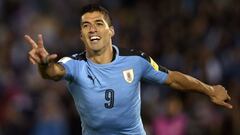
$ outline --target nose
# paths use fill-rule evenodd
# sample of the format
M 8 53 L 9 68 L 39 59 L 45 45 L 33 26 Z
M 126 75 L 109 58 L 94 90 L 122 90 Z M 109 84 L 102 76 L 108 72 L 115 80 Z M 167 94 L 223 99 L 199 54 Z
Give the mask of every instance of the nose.
M 97 29 L 95 25 L 91 25 L 89 31 L 90 32 L 92 33 L 97 31 Z

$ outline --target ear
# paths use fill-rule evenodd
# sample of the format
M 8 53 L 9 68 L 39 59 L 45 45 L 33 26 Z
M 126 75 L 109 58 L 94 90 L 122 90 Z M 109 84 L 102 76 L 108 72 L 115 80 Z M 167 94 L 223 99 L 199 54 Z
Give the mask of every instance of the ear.
M 115 31 L 113 26 L 110 26 L 111 37 L 113 37 L 115 35 Z
M 82 41 L 82 31 L 80 29 L 80 38 Z

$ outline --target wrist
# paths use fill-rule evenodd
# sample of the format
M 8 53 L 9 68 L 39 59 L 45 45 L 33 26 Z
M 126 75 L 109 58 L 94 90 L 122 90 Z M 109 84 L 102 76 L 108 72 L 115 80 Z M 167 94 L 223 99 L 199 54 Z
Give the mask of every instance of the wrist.
M 212 97 L 213 94 L 214 96 L 214 90 L 213 86 L 208 85 L 208 89 L 206 94 L 210 97 Z
M 39 69 L 46 69 L 48 67 L 49 63 L 39 63 L 38 65 Z

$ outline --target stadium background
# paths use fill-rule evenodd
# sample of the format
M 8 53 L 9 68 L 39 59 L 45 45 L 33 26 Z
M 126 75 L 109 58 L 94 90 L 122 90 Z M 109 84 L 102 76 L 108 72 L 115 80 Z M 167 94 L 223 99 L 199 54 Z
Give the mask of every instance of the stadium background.
M 240 24 L 240 0 L 104 0 L 100 1 L 84 0 L 0 0 L 0 135 L 81 135 L 79 117 L 76 112 L 72 98 L 66 89 L 64 82 L 58 82 L 48 81 L 41 79 L 35 67 L 28 62 L 27 57 L 27 52 L 30 48 L 23 40 L 24 34 L 29 34 L 36 39 L 38 33 L 43 33 L 46 48 L 51 52 L 57 53 L 61 56 L 68 55 L 78 52 L 84 48 L 79 38 L 79 18 L 78 13 L 80 7 L 88 3 L 95 2 L 99 2 L 109 9 L 113 18 L 113 22 L 116 32 L 113 43 L 120 47 L 136 48 L 144 51 L 155 59 L 160 64 L 172 70 L 177 70 L 191 75 L 205 82 L 212 84 L 223 84 L 229 92 L 232 97 L 232 103 L 235 108 L 230 110 L 212 104 L 207 97 L 200 94 L 190 93 L 183 93 L 177 92 L 164 86 L 157 86 L 153 84 L 142 84 L 142 114 L 145 127 L 149 135 L 166 135 L 170 132 L 175 135 L 240 135 L 240 114 L 239 110 L 240 98 Z

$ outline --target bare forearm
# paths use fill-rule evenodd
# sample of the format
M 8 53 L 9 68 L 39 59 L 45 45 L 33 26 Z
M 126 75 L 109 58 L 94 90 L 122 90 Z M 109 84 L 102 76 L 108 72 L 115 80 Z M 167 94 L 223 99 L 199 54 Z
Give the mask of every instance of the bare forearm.
M 171 88 L 172 86 L 172 88 L 184 91 L 193 91 L 202 93 L 208 95 L 212 95 L 210 94 L 214 91 L 213 90 L 212 86 L 206 84 L 202 82 L 197 79 L 185 74 L 176 71 L 173 71 L 169 72 L 169 80 L 165 83 L 168 83 Z
M 59 64 L 55 63 L 50 63 L 48 64 L 39 64 L 38 67 L 39 72 L 42 77 L 42 78 L 47 79 L 49 79 L 57 81 L 59 80 L 64 76 L 65 72 L 64 68 Z
M 165 83 L 171 87 L 175 89 L 181 90 L 184 91 L 193 91 L 202 93 L 209 96 L 212 102 L 213 102 L 216 104 L 224 106 L 230 109 L 233 107 L 232 105 L 227 102 L 228 101 L 232 98 L 228 95 L 228 94 L 226 89 L 223 86 L 219 85 L 209 86 L 211 85 L 206 84 L 195 78 L 185 74 L 175 71 L 169 71 L 168 79 L 167 79 Z

